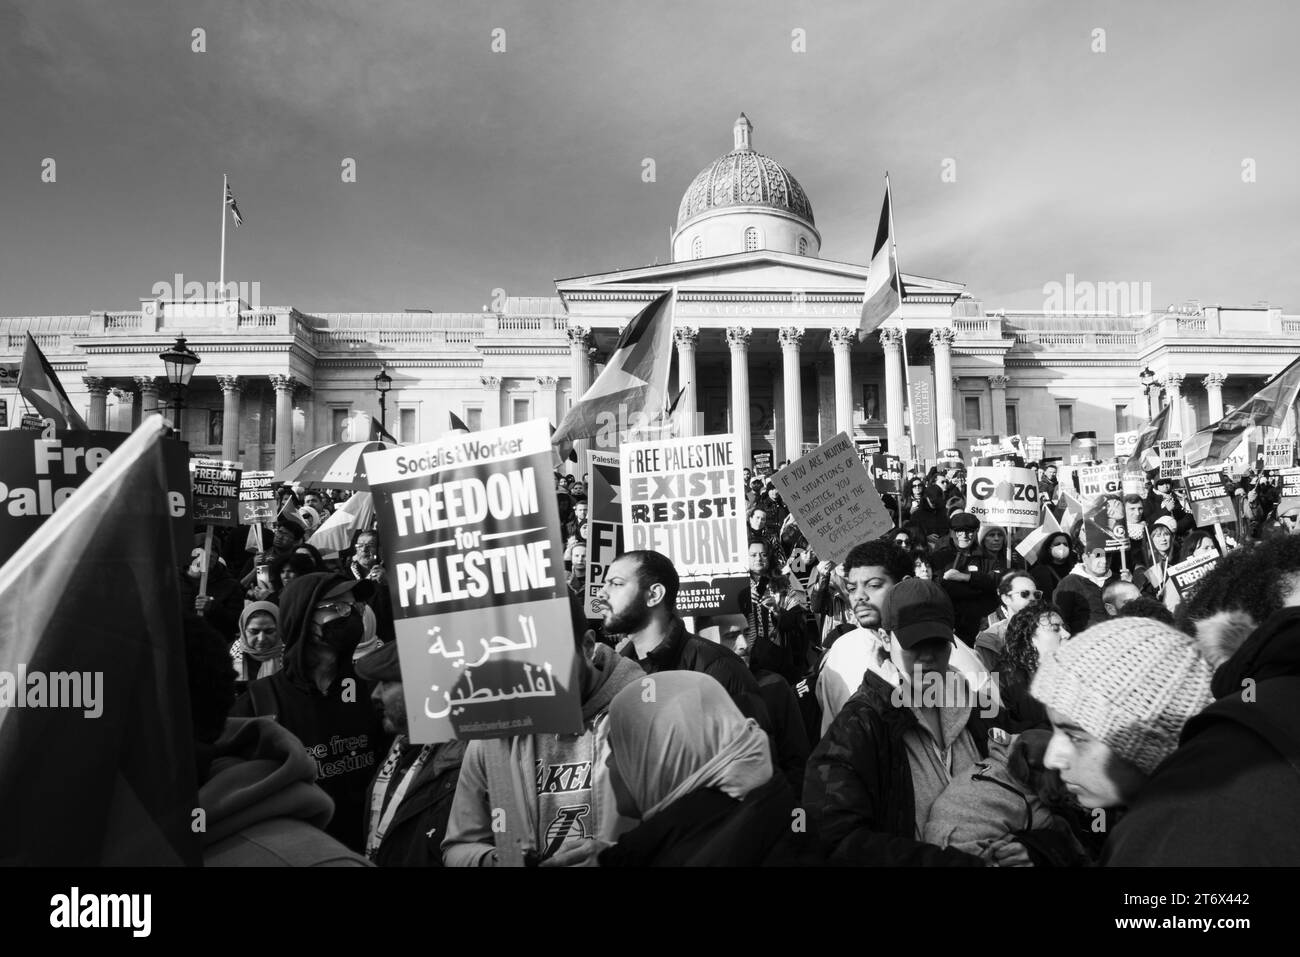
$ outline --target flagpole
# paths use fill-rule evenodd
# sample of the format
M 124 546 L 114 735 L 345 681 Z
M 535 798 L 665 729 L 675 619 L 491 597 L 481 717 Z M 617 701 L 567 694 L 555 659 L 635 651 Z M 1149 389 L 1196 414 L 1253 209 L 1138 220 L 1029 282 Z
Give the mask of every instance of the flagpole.
M 914 412 L 910 387 L 910 376 L 906 337 L 907 332 L 905 324 L 902 330 L 902 355 L 904 366 L 905 397 L 913 455 L 911 460 L 916 464 L 916 434 L 914 422 Z M 894 204 L 889 183 L 889 175 L 887 170 L 885 176 L 887 196 L 889 200 L 890 238 L 898 281 L 899 307 L 899 317 L 902 318 L 902 306 L 904 294 L 904 287 L 896 240 L 897 233 L 894 221 Z
M 223 186 L 221 202 L 221 240 L 219 286 L 220 294 L 223 300 L 225 295 L 224 288 L 224 271 L 226 236 L 226 200 L 228 188 L 228 174 L 223 174 Z

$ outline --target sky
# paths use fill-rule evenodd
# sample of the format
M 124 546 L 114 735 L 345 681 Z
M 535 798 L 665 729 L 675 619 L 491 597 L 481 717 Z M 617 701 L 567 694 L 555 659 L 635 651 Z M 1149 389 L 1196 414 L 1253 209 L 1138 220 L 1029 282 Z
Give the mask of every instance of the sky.
M 4 0 L 0 15 L 0 315 L 65 315 L 138 308 L 157 282 L 217 280 L 223 172 L 228 174 L 246 223 L 227 232 L 226 280 L 260 283 L 261 302 L 317 311 L 478 311 L 501 288 L 509 295 L 554 296 L 554 279 L 667 260 L 678 203 L 695 174 L 731 148 L 733 120 L 743 110 L 754 124 L 754 147 L 787 167 L 809 194 L 826 259 L 865 263 L 889 170 L 903 271 L 963 284 L 988 309 L 1042 309 L 1049 282 L 1150 283 L 1153 309 L 1188 300 L 1239 306 L 1263 300 L 1300 313 L 1300 171 L 1293 48 L 1300 8 L 1288 2 L 834 2 L 830 0 L 526 0 L 519 2 L 415 0 Z M 645 159 L 654 159 L 654 182 L 642 181 Z M 341 175 L 347 159 L 356 161 L 355 183 Z

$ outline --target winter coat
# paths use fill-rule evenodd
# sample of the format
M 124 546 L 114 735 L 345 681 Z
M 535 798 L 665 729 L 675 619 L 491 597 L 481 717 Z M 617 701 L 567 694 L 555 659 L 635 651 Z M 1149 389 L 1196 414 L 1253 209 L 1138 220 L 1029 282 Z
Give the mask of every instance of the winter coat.
M 368 862 L 322 830 L 334 812 L 334 803 L 315 782 L 317 767 L 298 739 L 271 718 L 229 718 L 220 738 L 212 747 L 206 775 L 199 789 L 198 802 L 204 813 L 204 828 L 200 836 L 205 867 L 244 866 L 368 866 Z
M 450 741 L 435 746 L 435 750 L 413 779 L 396 810 L 373 859 L 374 864 L 381 867 L 443 867 L 441 845 L 447 834 L 447 825 L 467 744 L 463 741 Z M 389 785 L 394 791 L 400 786 L 401 774 L 396 774 Z M 409 745 L 418 751 L 421 745 Z M 372 780 L 371 792 L 376 784 Z
M 895 687 L 874 672 L 867 672 L 862 687 L 848 701 L 810 757 L 802 802 L 828 851 L 830 863 L 895 866 L 983 866 L 977 857 L 916 840 L 917 825 L 913 781 L 904 735 L 920 725 L 912 710 L 895 706 L 891 699 Z M 972 711 L 966 726 L 981 757 L 987 756 L 988 726 Z
M 1300 608 L 1290 607 L 1277 612 L 1253 632 L 1217 670 L 1211 686 L 1217 700 L 1183 727 L 1179 748 L 1156 768 L 1106 842 L 1101 863 L 1110 866 L 1300 866 L 1300 709 Z
M 980 547 L 960 553 L 951 545 L 933 552 L 932 563 L 935 579 L 944 589 L 953 603 L 955 615 L 954 633 L 968 644 L 972 644 L 984 618 L 998 608 L 997 582 L 1006 569 L 1005 562 L 998 556 L 989 555 Z M 971 574 L 970 582 L 944 580 L 944 572 L 952 569 Z
M 602 867 L 698 866 L 814 866 L 822 861 L 815 837 L 809 832 L 797 832 L 790 826 L 796 805 L 795 794 L 781 774 L 776 776 L 738 801 L 717 789 L 707 788 L 691 792 L 657 813 L 654 817 L 621 836 L 616 845 L 601 852 L 599 862 Z
M 527 852 L 541 852 L 549 822 L 539 822 L 536 736 L 473 740 L 466 749 L 441 851 L 445 866 L 523 866 Z M 600 842 L 611 843 L 633 823 L 619 815 L 608 775 L 608 706 L 619 690 L 644 678 L 644 672 L 635 662 L 616 654 L 605 645 L 597 645 L 593 664 L 597 674 L 596 683 L 583 703 L 584 734 L 592 737 L 591 809 L 583 824 Z M 503 821 L 498 820 L 497 811 L 503 812 Z
M 1102 600 L 1103 586 L 1098 585 L 1082 571 L 1082 566 L 1078 566 L 1064 577 L 1054 593 L 1053 602 L 1061 612 L 1066 627 L 1071 635 L 1077 635 L 1091 625 L 1106 621 L 1109 616 Z

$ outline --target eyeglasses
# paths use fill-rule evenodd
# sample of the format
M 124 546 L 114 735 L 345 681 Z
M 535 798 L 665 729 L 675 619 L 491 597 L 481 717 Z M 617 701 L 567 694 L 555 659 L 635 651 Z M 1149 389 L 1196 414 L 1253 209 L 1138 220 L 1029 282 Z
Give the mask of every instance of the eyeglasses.
M 1035 590 L 1022 590 L 1010 593 L 1023 599 L 1041 600 L 1043 593 L 1041 590 L 1033 589 Z
M 317 604 L 313 610 L 313 617 L 317 618 L 319 623 L 323 624 L 336 618 L 346 618 L 352 614 L 355 604 L 352 600 L 340 598 L 335 600 L 330 600 Z

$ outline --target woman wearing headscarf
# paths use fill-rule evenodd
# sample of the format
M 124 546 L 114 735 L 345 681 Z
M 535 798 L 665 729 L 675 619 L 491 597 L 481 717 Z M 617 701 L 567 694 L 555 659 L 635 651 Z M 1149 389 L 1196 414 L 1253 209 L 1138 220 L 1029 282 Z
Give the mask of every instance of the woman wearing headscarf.
M 284 646 L 278 631 L 278 607 L 271 602 L 260 601 L 247 604 L 240 615 L 238 624 L 239 636 L 230 649 L 238 681 L 246 682 L 262 677 L 268 677 L 281 669 Z
M 1056 532 L 1051 534 L 1041 548 L 1040 556 L 1030 570 L 1030 575 L 1047 601 L 1051 601 L 1054 591 L 1064 577 L 1073 569 L 1077 562 L 1077 558 L 1070 535 L 1064 532 Z
M 789 863 L 797 845 L 790 824 L 797 799 L 782 775 L 775 775 L 767 736 L 753 719 L 746 719 L 716 679 L 697 672 L 669 671 L 652 676 L 653 695 L 647 695 L 642 681 L 625 688 L 614 697 L 609 709 L 610 778 L 620 813 L 642 822 L 599 855 L 601 866 L 751 866 L 767 863 Z

